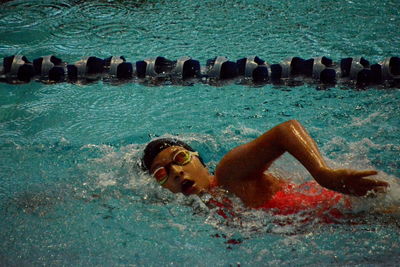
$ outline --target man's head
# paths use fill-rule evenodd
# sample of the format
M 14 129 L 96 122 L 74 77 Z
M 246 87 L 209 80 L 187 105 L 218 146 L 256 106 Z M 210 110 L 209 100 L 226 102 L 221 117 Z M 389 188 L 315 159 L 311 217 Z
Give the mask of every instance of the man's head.
M 187 195 L 194 194 L 198 194 L 207 190 L 210 184 L 211 177 L 200 156 L 187 144 L 175 139 L 163 138 L 152 141 L 146 146 L 142 160 L 142 168 L 147 171 L 164 187 L 175 193 L 181 192 Z

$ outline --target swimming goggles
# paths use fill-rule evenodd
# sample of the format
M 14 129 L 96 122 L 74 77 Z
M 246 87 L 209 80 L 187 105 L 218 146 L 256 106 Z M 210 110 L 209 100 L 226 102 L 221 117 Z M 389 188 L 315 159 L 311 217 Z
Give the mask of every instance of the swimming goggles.
M 186 165 L 191 162 L 192 158 L 192 156 L 199 156 L 198 152 L 193 152 L 186 150 L 179 150 L 174 154 L 172 158 L 172 162 L 168 164 L 165 166 L 157 168 L 152 174 L 152 175 L 157 181 L 160 185 L 162 185 L 166 183 L 168 179 L 168 175 L 167 167 L 172 164 L 182 166 Z

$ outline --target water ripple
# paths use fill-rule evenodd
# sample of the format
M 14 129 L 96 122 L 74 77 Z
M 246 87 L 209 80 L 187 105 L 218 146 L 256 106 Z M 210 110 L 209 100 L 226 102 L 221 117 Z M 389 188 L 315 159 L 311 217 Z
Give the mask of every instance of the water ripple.
M 61 56 L 81 57 L 90 54 L 101 56 L 112 54 L 120 54 L 137 59 L 161 55 L 172 59 L 186 54 L 202 61 L 217 55 L 224 55 L 232 58 L 256 54 L 271 62 L 277 62 L 289 56 L 299 56 L 306 57 L 328 55 L 333 57 L 356 56 L 370 56 L 379 57 L 399 54 L 400 32 L 398 12 L 393 4 L 378 5 L 362 3 L 357 1 L 346 6 L 318 1 L 308 1 L 303 5 L 297 5 L 296 1 L 275 2 L 249 1 L 205 1 L 201 3 L 185 1 L 60 1 L 41 0 L 34 3 L 30 1 L 16 1 L 5 4 L 0 23 L 3 44 L 0 51 L 33 51 L 39 53 L 57 53 Z M 370 13 L 371 8 L 375 9 L 375 14 Z M 345 27 L 337 24 L 339 19 Z M 5 47 L 14 45 L 13 50 Z
M 37 25 L 47 25 L 58 19 L 63 16 L 67 16 L 70 6 L 68 2 L 55 0 L 53 1 L 29 1 L 23 2 L 17 1 L 13 1 L 2 6 L 2 16 L 0 20 L 0 29 L 5 28 L 28 28 Z M 19 12 L 14 12 L 15 9 L 19 10 Z

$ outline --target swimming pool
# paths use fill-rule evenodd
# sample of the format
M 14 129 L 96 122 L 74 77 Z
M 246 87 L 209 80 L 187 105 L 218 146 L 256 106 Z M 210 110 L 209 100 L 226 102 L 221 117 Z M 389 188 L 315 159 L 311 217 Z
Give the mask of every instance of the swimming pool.
M 370 211 L 374 206 L 399 205 L 399 135 L 400 89 L 377 89 L 359 90 L 337 87 L 326 90 L 317 90 L 312 86 L 282 87 L 269 85 L 258 87 L 230 84 L 220 87 L 198 84 L 191 86 L 145 86 L 131 82 L 116 86 L 103 81 L 82 86 L 65 83 L 50 85 L 33 82 L 23 85 L 0 84 L 0 162 L 1 166 L 0 207 L 0 265 L 189 265 L 217 266 L 310 265 L 393 265 L 400 260 L 399 218 L 395 216 L 365 216 L 366 224 L 278 226 L 272 217 L 257 211 L 244 210 L 240 221 L 226 222 L 204 207 L 198 198 L 173 195 L 157 187 L 152 180 L 138 170 L 137 164 L 144 146 L 152 138 L 160 136 L 178 136 L 199 150 L 212 170 L 225 152 L 237 145 L 250 140 L 277 123 L 294 118 L 302 122 L 316 140 L 333 167 L 374 168 L 380 171 L 379 176 L 393 183 L 392 190 L 387 197 L 371 200 L 360 200 L 354 212 Z M 214 56 L 223 55 L 235 60 L 251 54 L 275 63 L 293 55 L 305 58 L 326 55 L 336 60 L 349 56 L 363 56 L 375 62 L 387 57 L 400 55 L 400 22 L 398 1 L 384 0 L 380 4 L 357 1 L 204 1 L 111 1 L 26 1 L 14 1 L 1 5 L 0 32 L 0 57 L 21 53 L 32 59 L 53 53 L 68 62 L 73 62 L 85 56 L 107 57 L 111 55 L 123 55 L 132 61 L 161 55 L 171 59 L 189 55 L 203 62 Z M 272 167 L 274 171 L 298 181 L 311 179 L 292 157 L 286 156 Z

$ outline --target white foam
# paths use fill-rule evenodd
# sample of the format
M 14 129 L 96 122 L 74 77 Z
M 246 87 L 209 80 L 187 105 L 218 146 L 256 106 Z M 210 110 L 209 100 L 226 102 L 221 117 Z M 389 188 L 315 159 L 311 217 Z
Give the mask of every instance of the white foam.
M 80 168 L 87 173 L 91 180 L 96 181 L 94 186 L 104 190 L 108 187 L 118 185 L 125 187 L 133 188 L 137 187 L 138 173 L 137 158 L 140 150 L 134 145 L 129 145 L 118 149 L 112 146 L 102 144 L 102 145 L 87 144 L 81 147 L 81 150 L 85 150 L 94 151 L 99 153 L 99 157 L 88 158 L 86 164 L 81 164 Z M 136 175 L 136 179 L 131 179 L 130 174 Z
M 377 120 L 386 119 L 387 119 L 387 115 L 384 113 L 378 111 L 370 114 L 365 118 L 352 117 L 352 123 L 347 126 L 349 127 L 358 127 L 366 125 L 370 125 L 372 121 L 373 122 Z
M 343 138 L 338 137 L 334 137 L 325 145 L 324 145 L 322 150 L 330 152 L 331 156 L 335 157 L 335 161 L 327 158 L 328 165 L 334 168 L 345 168 L 361 170 L 374 170 L 375 168 L 368 156 L 371 149 L 376 150 L 398 150 L 400 153 L 400 147 L 392 144 L 380 144 L 374 143 L 370 138 L 364 138 L 358 141 L 353 142 L 349 142 Z M 377 170 L 379 174 L 368 177 L 370 178 L 385 181 L 389 183 L 390 187 L 388 191 L 375 197 L 364 197 L 360 198 L 354 197 L 352 199 L 353 212 L 368 212 L 383 211 L 388 208 L 400 205 L 400 189 L 399 178 L 389 174 L 381 170 Z M 378 114 L 373 114 L 368 118 L 375 118 Z
M 178 206 L 189 206 L 193 209 L 194 213 L 204 217 L 204 221 L 228 236 L 234 235 L 239 229 L 241 236 L 250 236 L 264 232 L 283 234 L 292 234 L 311 230 L 319 220 L 312 220 L 305 225 L 300 214 L 279 217 L 260 210 L 249 209 L 243 206 L 242 202 L 237 197 L 230 197 L 234 205 L 233 212 L 239 216 L 228 219 L 224 219 L 217 213 L 217 209 L 209 209 L 203 200 L 197 196 L 191 196 L 187 197 L 182 194 L 173 194 L 159 186 L 148 174 L 142 171 L 138 165 L 145 145 L 132 144 L 118 148 L 106 145 L 95 145 L 89 144 L 80 148 L 99 152 L 99 156 L 88 159 L 86 164 L 83 168 L 95 182 L 96 186 L 103 190 L 115 186 L 127 187 L 143 203 L 162 205 L 166 203 Z M 399 146 L 376 144 L 371 139 L 365 138 L 356 142 L 349 142 L 339 137 L 334 137 L 322 147 L 322 152 L 327 151 L 335 160 L 327 159 L 328 164 L 335 168 L 373 169 L 373 165 L 367 156 L 371 149 L 399 149 Z M 381 171 L 375 178 L 387 181 L 392 185 L 387 193 L 374 198 L 353 198 L 353 212 L 372 212 L 385 209 L 400 204 L 400 186 L 397 178 Z M 288 178 L 298 183 L 312 179 L 309 173 L 298 161 L 287 153 L 270 167 L 269 171 L 281 177 Z M 210 135 L 204 134 L 191 134 L 182 136 L 165 135 L 161 137 L 176 138 L 188 143 L 197 142 L 205 146 L 213 153 L 218 154 L 221 148 L 220 142 Z M 224 130 L 223 144 L 234 142 L 244 143 L 243 132 L 250 134 L 259 134 L 256 130 L 249 128 L 244 128 L 238 131 L 232 126 Z M 185 232 L 186 226 L 170 221 L 169 225 Z M 218 161 L 213 160 L 207 164 L 216 165 Z M 295 223 L 285 224 L 288 220 Z

